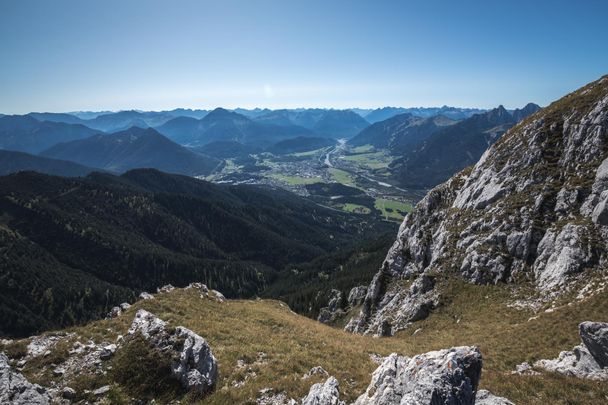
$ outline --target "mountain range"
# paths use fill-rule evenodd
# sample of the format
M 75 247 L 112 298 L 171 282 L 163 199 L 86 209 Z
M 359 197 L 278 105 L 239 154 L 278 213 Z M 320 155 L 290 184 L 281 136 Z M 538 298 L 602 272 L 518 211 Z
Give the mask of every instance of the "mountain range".
M 256 122 L 238 113 L 219 108 L 212 111 L 200 120 L 187 117 L 179 117 L 169 121 L 157 128 L 158 131 L 178 143 L 191 146 L 201 146 L 214 141 L 235 141 L 244 144 L 267 145 L 286 138 L 313 134 L 309 130 L 293 125 L 279 125 Z
M 425 118 L 441 115 L 454 120 L 463 120 L 475 114 L 483 113 L 486 110 L 474 108 L 464 108 L 443 106 L 441 107 L 415 107 L 411 108 L 395 107 L 384 107 L 373 110 L 360 110 L 359 114 L 360 114 L 371 124 L 388 119 L 396 115 L 407 113 L 418 117 Z
M 19 151 L 30 153 L 37 153 L 57 143 L 86 138 L 100 132 L 80 124 L 73 124 L 60 122 L 40 121 L 30 116 L 5 115 L 0 118 L 0 149 Z
M 278 125 L 296 125 L 308 129 L 318 135 L 334 138 L 350 138 L 369 125 L 369 123 L 359 115 L 349 110 L 305 109 L 285 110 L 274 110 L 259 114 L 254 117 L 257 122 Z
M 440 115 L 427 118 L 423 118 L 407 113 L 403 113 L 375 123 L 366 128 L 348 141 L 348 145 L 355 146 L 371 145 L 377 148 L 389 149 L 393 155 L 398 155 L 410 149 L 426 139 L 441 128 L 454 124 L 456 121 L 450 119 L 444 116 Z
M 399 157 L 391 163 L 390 169 L 394 178 L 404 187 L 419 188 L 425 188 L 432 187 L 448 179 L 455 173 L 477 162 L 486 149 L 495 142 L 510 128 L 520 120 L 541 109 L 538 105 L 530 103 L 523 108 L 510 112 L 501 106 L 487 112 L 473 115 L 469 118 L 437 130 L 437 127 L 431 127 L 432 133 L 423 134 L 427 137 L 417 144 L 409 144 L 398 152 Z

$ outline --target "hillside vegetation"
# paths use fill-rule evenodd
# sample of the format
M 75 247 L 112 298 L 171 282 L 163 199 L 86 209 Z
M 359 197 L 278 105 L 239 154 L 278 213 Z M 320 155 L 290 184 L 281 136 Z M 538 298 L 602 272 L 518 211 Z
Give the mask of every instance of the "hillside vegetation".
M 223 302 L 202 298 L 196 289 L 176 290 L 155 295 L 155 299 L 139 301 L 118 318 L 101 321 L 63 331 L 64 336 L 48 356 L 37 362 L 28 362 L 23 371 L 30 380 L 48 386 L 54 381 L 68 384 L 77 390 L 78 398 L 86 398 L 85 389 L 93 389 L 109 383 L 112 388 L 108 397 L 114 403 L 128 403 L 136 390 L 154 393 L 161 404 L 177 399 L 204 404 L 255 403 L 262 389 L 269 388 L 296 399 L 305 395 L 312 384 L 321 381 L 322 377 L 301 378 L 313 367 L 321 366 L 340 381 L 341 398 L 351 401 L 363 392 L 370 380 L 370 374 L 377 366 L 369 355 L 385 356 L 392 352 L 409 355 L 457 345 L 478 345 L 484 357 L 481 387 L 508 398 L 518 404 L 604 404 L 608 393 L 608 384 L 545 373 L 531 376 L 515 375 L 511 373 L 515 365 L 523 361 L 556 356 L 560 350 L 578 344 L 577 323 L 585 319 L 608 320 L 604 309 L 608 302 L 604 293 L 570 305 L 557 306 L 552 312 L 541 312 L 533 319 L 531 311 L 506 306 L 517 298 L 528 293 L 525 289 L 512 286 L 477 286 L 455 281 L 445 286 L 447 301 L 428 319 L 417 324 L 418 332 L 404 331 L 391 338 L 377 338 L 350 334 L 295 314 L 283 302 L 268 300 L 230 300 Z M 67 382 L 52 373 L 52 369 L 66 359 L 68 349 L 77 341 L 114 342 L 118 335 L 125 335 L 136 311 L 143 307 L 174 326 L 182 325 L 201 335 L 209 342 L 218 361 L 220 378 L 215 390 L 208 396 L 197 401 L 168 386 L 158 385 L 147 378 L 149 373 L 158 373 L 156 369 L 140 370 L 133 364 L 123 364 L 134 357 L 122 356 L 119 349 L 114 359 L 103 363 L 105 368 L 132 370 L 128 384 L 117 382 L 115 374 L 82 374 Z M 27 340 L 14 342 L 3 349 L 17 358 L 22 355 Z M 143 362 L 147 355 L 144 350 L 138 354 Z
M 0 334 L 21 336 L 54 327 L 64 326 L 101 316 L 121 301 L 131 299 L 135 293 L 169 283 L 182 287 L 193 280 L 200 280 L 232 297 L 250 297 L 261 292 L 288 263 L 301 263 L 344 248 L 388 230 L 387 225 L 366 221 L 365 217 L 331 210 L 284 191 L 247 186 L 220 186 L 184 176 L 171 175 L 152 170 L 136 170 L 118 177 L 94 172 L 86 178 L 62 178 L 27 172 L 0 178 L 0 238 L 3 247 L 0 254 Z

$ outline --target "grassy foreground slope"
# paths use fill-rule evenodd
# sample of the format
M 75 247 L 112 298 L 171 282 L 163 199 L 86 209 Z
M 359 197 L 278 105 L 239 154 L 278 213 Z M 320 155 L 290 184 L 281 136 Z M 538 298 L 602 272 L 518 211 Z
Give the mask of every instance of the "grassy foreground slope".
M 63 361 L 71 344 L 77 340 L 114 341 L 118 335 L 125 334 L 137 310 L 145 308 L 175 326 L 183 324 L 208 340 L 219 363 L 220 379 L 212 394 L 196 402 L 201 404 L 254 403 L 261 389 L 270 388 L 296 399 L 305 395 L 312 384 L 321 381 L 321 377 L 301 378 L 310 368 L 320 365 L 339 380 L 342 398 L 351 401 L 364 392 L 377 365 L 370 358 L 371 354 L 385 355 L 396 352 L 408 355 L 459 345 L 479 345 L 484 358 L 481 386 L 518 404 L 604 404 L 608 395 L 608 383 L 588 381 L 546 373 L 536 376 L 511 375 L 511 371 L 519 362 L 556 357 L 560 350 L 570 349 L 579 342 L 577 323 L 586 320 L 607 321 L 608 296 L 602 292 L 585 300 L 555 308 L 552 312 L 521 310 L 505 305 L 526 292 L 509 286 L 477 286 L 454 281 L 443 286 L 447 299 L 428 319 L 390 338 L 353 335 L 295 314 L 282 302 L 270 300 L 230 300 L 222 303 L 201 298 L 195 289 L 178 289 L 169 293 L 157 294 L 153 300 L 139 301 L 119 318 L 94 322 L 67 330 L 77 335 L 68 337 L 39 362 L 28 361 L 23 372 L 31 380 L 47 386 L 63 377 L 53 376 L 52 369 Z M 128 403 L 134 392 L 154 392 L 162 404 L 176 398 L 188 403 L 193 399 L 171 391 L 159 392 L 161 385 L 146 386 L 146 377 L 157 370 L 136 371 L 130 375 L 128 386 L 116 383 L 111 369 L 106 376 L 81 375 L 69 383 L 83 400 L 83 390 L 111 384 L 113 389 L 107 398 L 113 403 Z M 120 347 L 115 358 L 103 364 L 119 370 L 134 366 L 130 364 L 119 364 L 134 357 L 120 355 Z M 26 341 L 21 341 L 2 348 L 9 353 L 17 354 Z M 414 329 L 420 329 L 414 336 Z

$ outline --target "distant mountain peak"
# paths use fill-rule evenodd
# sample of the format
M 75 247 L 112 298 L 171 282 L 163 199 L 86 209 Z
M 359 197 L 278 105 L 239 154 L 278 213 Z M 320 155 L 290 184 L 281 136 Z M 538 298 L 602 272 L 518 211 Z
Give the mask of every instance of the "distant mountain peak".
M 207 114 L 202 120 L 208 121 L 217 120 L 230 119 L 249 120 L 247 117 L 241 114 L 228 110 L 224 108 L 218 107 Z

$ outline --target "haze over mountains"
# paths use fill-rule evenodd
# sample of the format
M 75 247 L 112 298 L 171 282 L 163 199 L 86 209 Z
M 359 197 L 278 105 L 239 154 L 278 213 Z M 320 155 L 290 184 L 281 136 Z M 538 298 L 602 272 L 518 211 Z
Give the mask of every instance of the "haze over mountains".
M 445 107 L 438 108 L 402 108 L 388 107 L 371 110 L 293 109 L 289 110 L 245 109 L 229 110 L 218 108 L 212 111 L 181 109 L 157 112 L 138 111 L 63 113 L 32 113 L 22 116 L 0 116 L 0 148 L 37 154 L 41 152 L 44 157 L 70 161 L 88 167 L 112 171 L 119 173 L 133 168 L 148 167 L 180 174 L 207 176 L 223 167 L 221 160 L 268 151 L 274 154 L 298 153 L 329 147 L 339 138 L 350 139 L 348 143 L 354 147 L 368 145 L 378 149 L 386 149 L 394 158 L 390 171 L 391 181 L 409 187 L 424 188 L 435 184 L 455 170 L 475 161 L 487 146 L 502 133 L 497 129 L 493 135 L 470 133 L 466 122 L 481 110 Z M 421 182 L 415 178 L 423 176 L 412 172 L 411 165 L 424 172 L 428 167 L 427 160 L 441 159 L 441 140 L 423 147 L 422 142 L 438 131 L 459 121 L 451 137 L 463 136 L 461 146 L 465 147 L 467 142 L 478 143 L 457 156 L 450 157 L 456 162 L 445 169 L 443 175 L 428 177 L 428 181 Z M 44 169 L 45 165 L 32 165 L 33 160 L 16 159 L 13 163 L 4 166 L 13 170 Z M 534 108 L 528 105 L 528 109 L 512 111 L 514 123 L 530 112 Z M 412 173 L 411 180 L 404 180 L 404 170 Z M 146 133 L 135 128 L 155 128 Z M 82 169 L 75 169 L 73 175 L 82 174 Z M 417 153 L 424 156 L 415 161 Z M 195 148 L 190 152 L 183 147 Z
M 41 121 L 29 116 L 17 116 L 5 115 L 0 118 L 0 149 L 20 151 L 31 153 L 37 153 L 57 143 L 62 142 L 85 138 L 97 133 L 97 131 L 81 124 L 74 124 L 61 122 Z

